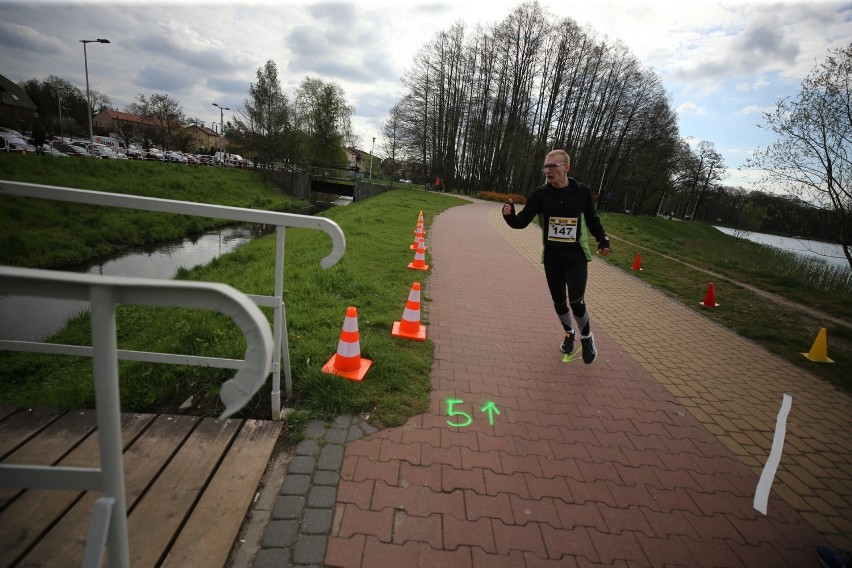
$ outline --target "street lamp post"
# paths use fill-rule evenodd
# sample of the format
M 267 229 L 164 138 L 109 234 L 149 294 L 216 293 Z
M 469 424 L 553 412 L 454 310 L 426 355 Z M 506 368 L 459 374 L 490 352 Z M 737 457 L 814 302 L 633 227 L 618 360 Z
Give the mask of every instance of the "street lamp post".
M 84 45 L 84 59 L 86 82 L 87 103 L 88 111 L 88 116 L 90 139 L 90 144 L 89 148 L 92 155 L 94 156 L 94 143 L 92 117 L 92 104 L 90 95 L 88 71 L 87 60 L 87 55 L 86 44 L 91 43 L 106 43 L 104 44 L 112 43 L 107 39 L 100 38 L 95 40 L 79 40 Z
M 369 178 L 370 184 L 372 180 L 372 171 L 373 153 L 375 141 L 375 137 L 372 137 L 371 154 L 370 165 Z
M 60 137 L 64 139 L 62 119 L 62 94 L 61 90 L 57 90 L 58 105 L 59 115 L 59 131 Z
M 602 198 L 602 188 L 604 181 L 604 179 L 608 165 L 609 164 L 605 163 L 604 168 L 600 182 L 598 193 L 598 197 L 599 203 Z
M 223 138 L 224 136 L 223 113 L 224 110 L 232 110 L 227 107 L 223 107 L 219 105 L 216 103 L 212 103 L 212 105 L 217 107 L 220 108 L 220 137 Z

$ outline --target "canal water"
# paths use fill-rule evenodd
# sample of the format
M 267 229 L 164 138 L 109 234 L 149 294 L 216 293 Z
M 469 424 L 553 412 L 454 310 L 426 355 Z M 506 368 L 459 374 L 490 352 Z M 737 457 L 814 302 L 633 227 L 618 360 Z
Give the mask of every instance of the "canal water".
M 241 245 L 270 232 L 274 232 L 274 226 L 267 227 L 255 224 L 248 224 L 207 231 L 197 238 L 189 238 L 151 250 L 134 252 L 115 258 L 83 266 L 62 268 L 66 271 L 114 276 L 125 276 L 164 279 L 171 279 L 180 268 L 189 269 L 206 264 L 218 257 L 232 251 Z M 41 340 L 57 332 L 69 319 L 89 309 L 89 302 L 83 301 L 16 296 L 0 296 L 0 338 L 27 341 Z M 335 205 L 348 205 L 352 199 L 344 197 L 333 203 L 317 203 L 306 209 L 293 212 L 301 214 L 314 214 Z
M 843 253 L 841 245 L 819 241 L 752 232 L 741 233 L 742 238 L 761 244 L 807 257 L 820 259 L 833 266 L 848 267 L 848 262 Z M 716 226 L 715 228 L 726 234 L 734 236 L 738 231 L 728 228 Z

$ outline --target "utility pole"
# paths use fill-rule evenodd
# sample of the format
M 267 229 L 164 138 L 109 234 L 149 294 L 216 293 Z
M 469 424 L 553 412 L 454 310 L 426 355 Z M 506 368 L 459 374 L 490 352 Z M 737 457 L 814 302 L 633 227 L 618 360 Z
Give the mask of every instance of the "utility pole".
M 371 184 L 372 178 L 372 171 L 373 153 L 375 141 L 375 137 L 372 137 L 371 153 L 370 154 L 371 158 L 370 161 L 369 180 Z

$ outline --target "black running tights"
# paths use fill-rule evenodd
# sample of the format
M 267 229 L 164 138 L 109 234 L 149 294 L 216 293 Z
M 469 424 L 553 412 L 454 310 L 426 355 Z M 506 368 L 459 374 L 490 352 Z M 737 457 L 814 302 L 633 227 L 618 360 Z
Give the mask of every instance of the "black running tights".
M 588 274 L 588 263 L 583 262 L 567 266 L 549 266 L 545 263 L 545 275 L 556 313 L 559 317 L 565 331 L 572 331 L 573 327 L 570 320 L 569 305 L 580 330 L 581 336 L 587 337 L 590 331 L 589 320 L 589 315 L 585 305 L 584 298 Z

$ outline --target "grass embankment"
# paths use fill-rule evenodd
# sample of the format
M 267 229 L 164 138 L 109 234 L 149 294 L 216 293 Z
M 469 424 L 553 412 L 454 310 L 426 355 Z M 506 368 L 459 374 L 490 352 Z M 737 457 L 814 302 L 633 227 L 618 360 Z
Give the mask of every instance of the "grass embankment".
M 395 339 L 389 334 L 394 321 L 400 319 L 413 281 L 425 282 L 426 273 L 406 269 L 415 254 L 409 249 L 420 209 L 428 222 L 440 211 L 463 202 L 450 196 L 404 188 L 346 207 L 331 209 L 326 214 L 341 226 L 347 238 L 347 251 L 340 263 L 324 271 L 318 263 L 330 250 L 330 241 L 323 232 L 295 229 L 286 231 L 284 294 L 290 343 L 291 366 L 298 405 L 316 416 L 330 417 L 343 412 L 369 413 L 376 422 L 394 426 L 427 409 L 432 351 L 432 343 Z M 245 348 L 241 334 L 231 322 L 218 314 L 185 310 L 121 307 L 117 313 L 119 348 L 240 358 Z M 0 402 L 15 404 L 81 408 L 93 406 L 91 360 L 68 357 L 9 353 L 0 355 Z M 208 369 L 122 362 L 120 366 L 122 408 L 126 411 L 171 412 L 192 395 L 193 413 L 218 414 L 218 388 L 234 372 Z M 226 283 L 248 294 L 273 294 L 275 237 L 269 236 L 258 239 L 202 267 L 180 271 L 178 278 Z M 361 384 L 321 373 L 321 366 L 335 353 L 347 305 L 357 307 L 362 356 L 375 361 L 366 378 Z M 71 344 L 89 345 L 90 323 L 86 315 L 76 318 L 50 341 Z M 244 416 L 269 417 L 269 384 L 265 385 L 243 412 Z M 420 301 L 429 301 L 425 292 Z
M 848 391 L 852 390 L 852 329 L 821 317 L 815 312 L 822 312 L 852 323 L 852 289 L 847 278 L 838 277 L 843 271 L 815 270 L 811 263 L 795 255 L 723 234 L 707 223 L 673 221 L 664 219 L 605 213 L 600 215 L 608 233 L 626 240 L 613 239 L 614 254 L 607 258 L 610 262 L 659 289 L 695 310 L 761 345 L 771 351 Z M 827 331 L 829 356 L 835 364 L 813 363 L 800 354 L 809 352 L 819 331 L 823 326 Z M 797 304 L 792 306 L 770 300 L 733 282 L 749 285 Z M 704 300 L 710 282 L 713 282 L 718 309 L 706 309 L 697 305 Z M 641 254 L 642 271 L 632 271 L 637 252 Z M 721 280 L 685 264 L 701 268 L 730 279 Z
M 221 220 L 172 214 L 161 214 L 89 205 L 2 196 L 0 204 L 0 264 L 44 268 L 78 264 L 131 249 L 192 235 L 226 223 Z M 307 206 L 308 202 L 283 195 L 263 183 L 253 171 L 149 162 L 22 156 L 2 152 L 0 156 L 0 179 L 99 191 L 277 211 L 287 211 Z

